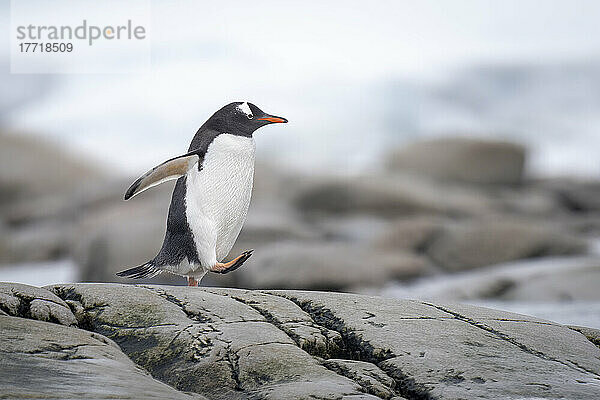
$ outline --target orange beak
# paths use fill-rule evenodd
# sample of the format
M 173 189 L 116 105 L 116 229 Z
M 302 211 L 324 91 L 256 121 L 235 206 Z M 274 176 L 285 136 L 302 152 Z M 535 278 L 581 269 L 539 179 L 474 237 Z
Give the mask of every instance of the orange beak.
M 273 123 L 286 123 L 288 122 L 287 119 L 278 117 L 268 117 L 264 118 L 258 118 L 258 120 L 262 120 L 267 121 Z

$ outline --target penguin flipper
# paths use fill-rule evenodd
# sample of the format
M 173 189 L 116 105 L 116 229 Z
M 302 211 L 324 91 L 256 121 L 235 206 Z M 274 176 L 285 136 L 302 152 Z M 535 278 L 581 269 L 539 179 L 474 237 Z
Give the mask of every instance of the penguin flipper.
M 173 158 L 155 167 L 143 175 L 134 182 L 125 193 L 124 199 L 127 200 L 148 189 L 167 181 L 177 179 L 183 175 L 201 161 L 201 156 L 196 152 L 194 152 Z
M 135 267 L 116 273 L 117 276 L 130 278 L 134 279 L 151 278 L 157 276 L 165 270 L 156 267 L 152 261 L 146 263 L 139 266 Z

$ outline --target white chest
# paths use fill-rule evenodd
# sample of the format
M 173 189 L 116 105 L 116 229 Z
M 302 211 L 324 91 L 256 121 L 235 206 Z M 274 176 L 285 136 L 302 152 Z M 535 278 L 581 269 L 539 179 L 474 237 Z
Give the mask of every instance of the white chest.
M 212 263 L 215 256 L 219 262 L 228 254 L 238 236 L 246 217 L 252 193 L 255 153 L 255 143 L 253 138 L 249 138 L 227 134 L 221 134 L 215 138 L 208 148 L 200 171 L 195 167 L 187 173 L 186 207 L 187 219 L 194 237 L 200 260 L 204 263 Z

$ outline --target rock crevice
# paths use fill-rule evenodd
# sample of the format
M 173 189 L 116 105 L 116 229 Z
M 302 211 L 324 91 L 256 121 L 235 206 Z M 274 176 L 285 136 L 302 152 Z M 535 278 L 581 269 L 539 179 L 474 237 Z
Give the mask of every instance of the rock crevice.
M 309 301 L 303 301 L 296 297 L 279 293 L 273 295 L 280 296 L 293 302 L 304 311 L 309 314 L 315 323 L 340 334 L 343 342 L 343 359 L 368 363 L 385 373 L 392 380 L 387 388 L 392 396 L 401 395 L 410 400 L 427 400 L 432 398 L 430 393 L 424 385 L 419 384 L 412 378 L 398 369 L 387 372 L 388 367 L 380 365 L 382 362 L 395 356 L 390 349 L 376 348 L 366 341 L 356 332 L 345 324 L 342 318 L 336 317 L 332 311 L 322 306 L 316 306 Z M 350 373 L 348 368 L 341 367 L 337 364 L 326 363 L 347 377 L 353 377 L 360 382 L 355 373 Z M 370 313 L 373 318 L 374 314 Z
M 570 368 L 595 375 L 598 378 L 600 378 L 600 374 L 584 367 L 571 360 L 564 361 L 551 356 L 537 350 L 531 348 L 525 344 L 520 342 L 516 339 L 481 322 L 476 321 L 457 312 L 450 310 L 445 307 L 425 302 L 422 303 L 424 304 L 445 312 L 452 315 L 457 319 L 483 330 L 489 332 L 506 341 L 516 346 L 523 351 L 545 360 L 560 363 Z M 497 319 L 499 321 L 522 322 L 524 320 Z
M 318 360 L 326 368 L 357 383 L 365 392 L 383 399 L 388 399 L 401 395 L 394 390 L 396 384 L 393 378 L 389 377 L 374 364 L 370 362 L 362 362 L 362 368 L 376 370 L 380 372 L 379 376 L 366 376 L 350 366 L 355 364 L 348 364 L 343 361 L 349 361 L 360 362 L 356 357 L 356 351 L 347 346 L 344 337 L 340 331 L 331 327 L 320 324 L 314 320 L 311 313 L 292 300 L 287 297 L 263 293 L 267 296 L 276 296 L 294 303 L 303 311 L 311 315 L 311 320 L 294 319 L 286 322 L 281 321 L 265 307 L 261 307 L 259 302 L 236 295 L 230 295 L 230 297 L 252 308 L 264 316 L 266 320 L 287 334 L 296 344 L 300 348 Z M 323 346 L 317 346 L 306 337 L 289 328 L 286 324 L 299 324 L 309 328 L 317 328 L 324 336 Z M 335 336 L 335 343 L 328 338 L 330 331 L 338 332 L 339 336 Z M 419 399 L 422 397 L 407 397 L 411 399 Z M 387 379 L 380 377 L 384 374 Z M 332 355 L 339 359 L 335 360 Z

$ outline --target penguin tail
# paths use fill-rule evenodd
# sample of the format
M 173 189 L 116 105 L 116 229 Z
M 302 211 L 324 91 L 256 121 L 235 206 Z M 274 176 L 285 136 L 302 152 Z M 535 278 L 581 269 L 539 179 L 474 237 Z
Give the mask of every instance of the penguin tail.
M 139 266 L 135 267 L 122 271 L 118 272 L 116 275 L 121 277 L 125 277 L 135 279 L 151 278 L 156 276 L 163 272 L 163 270 L 155 266 L 153 260 Z

